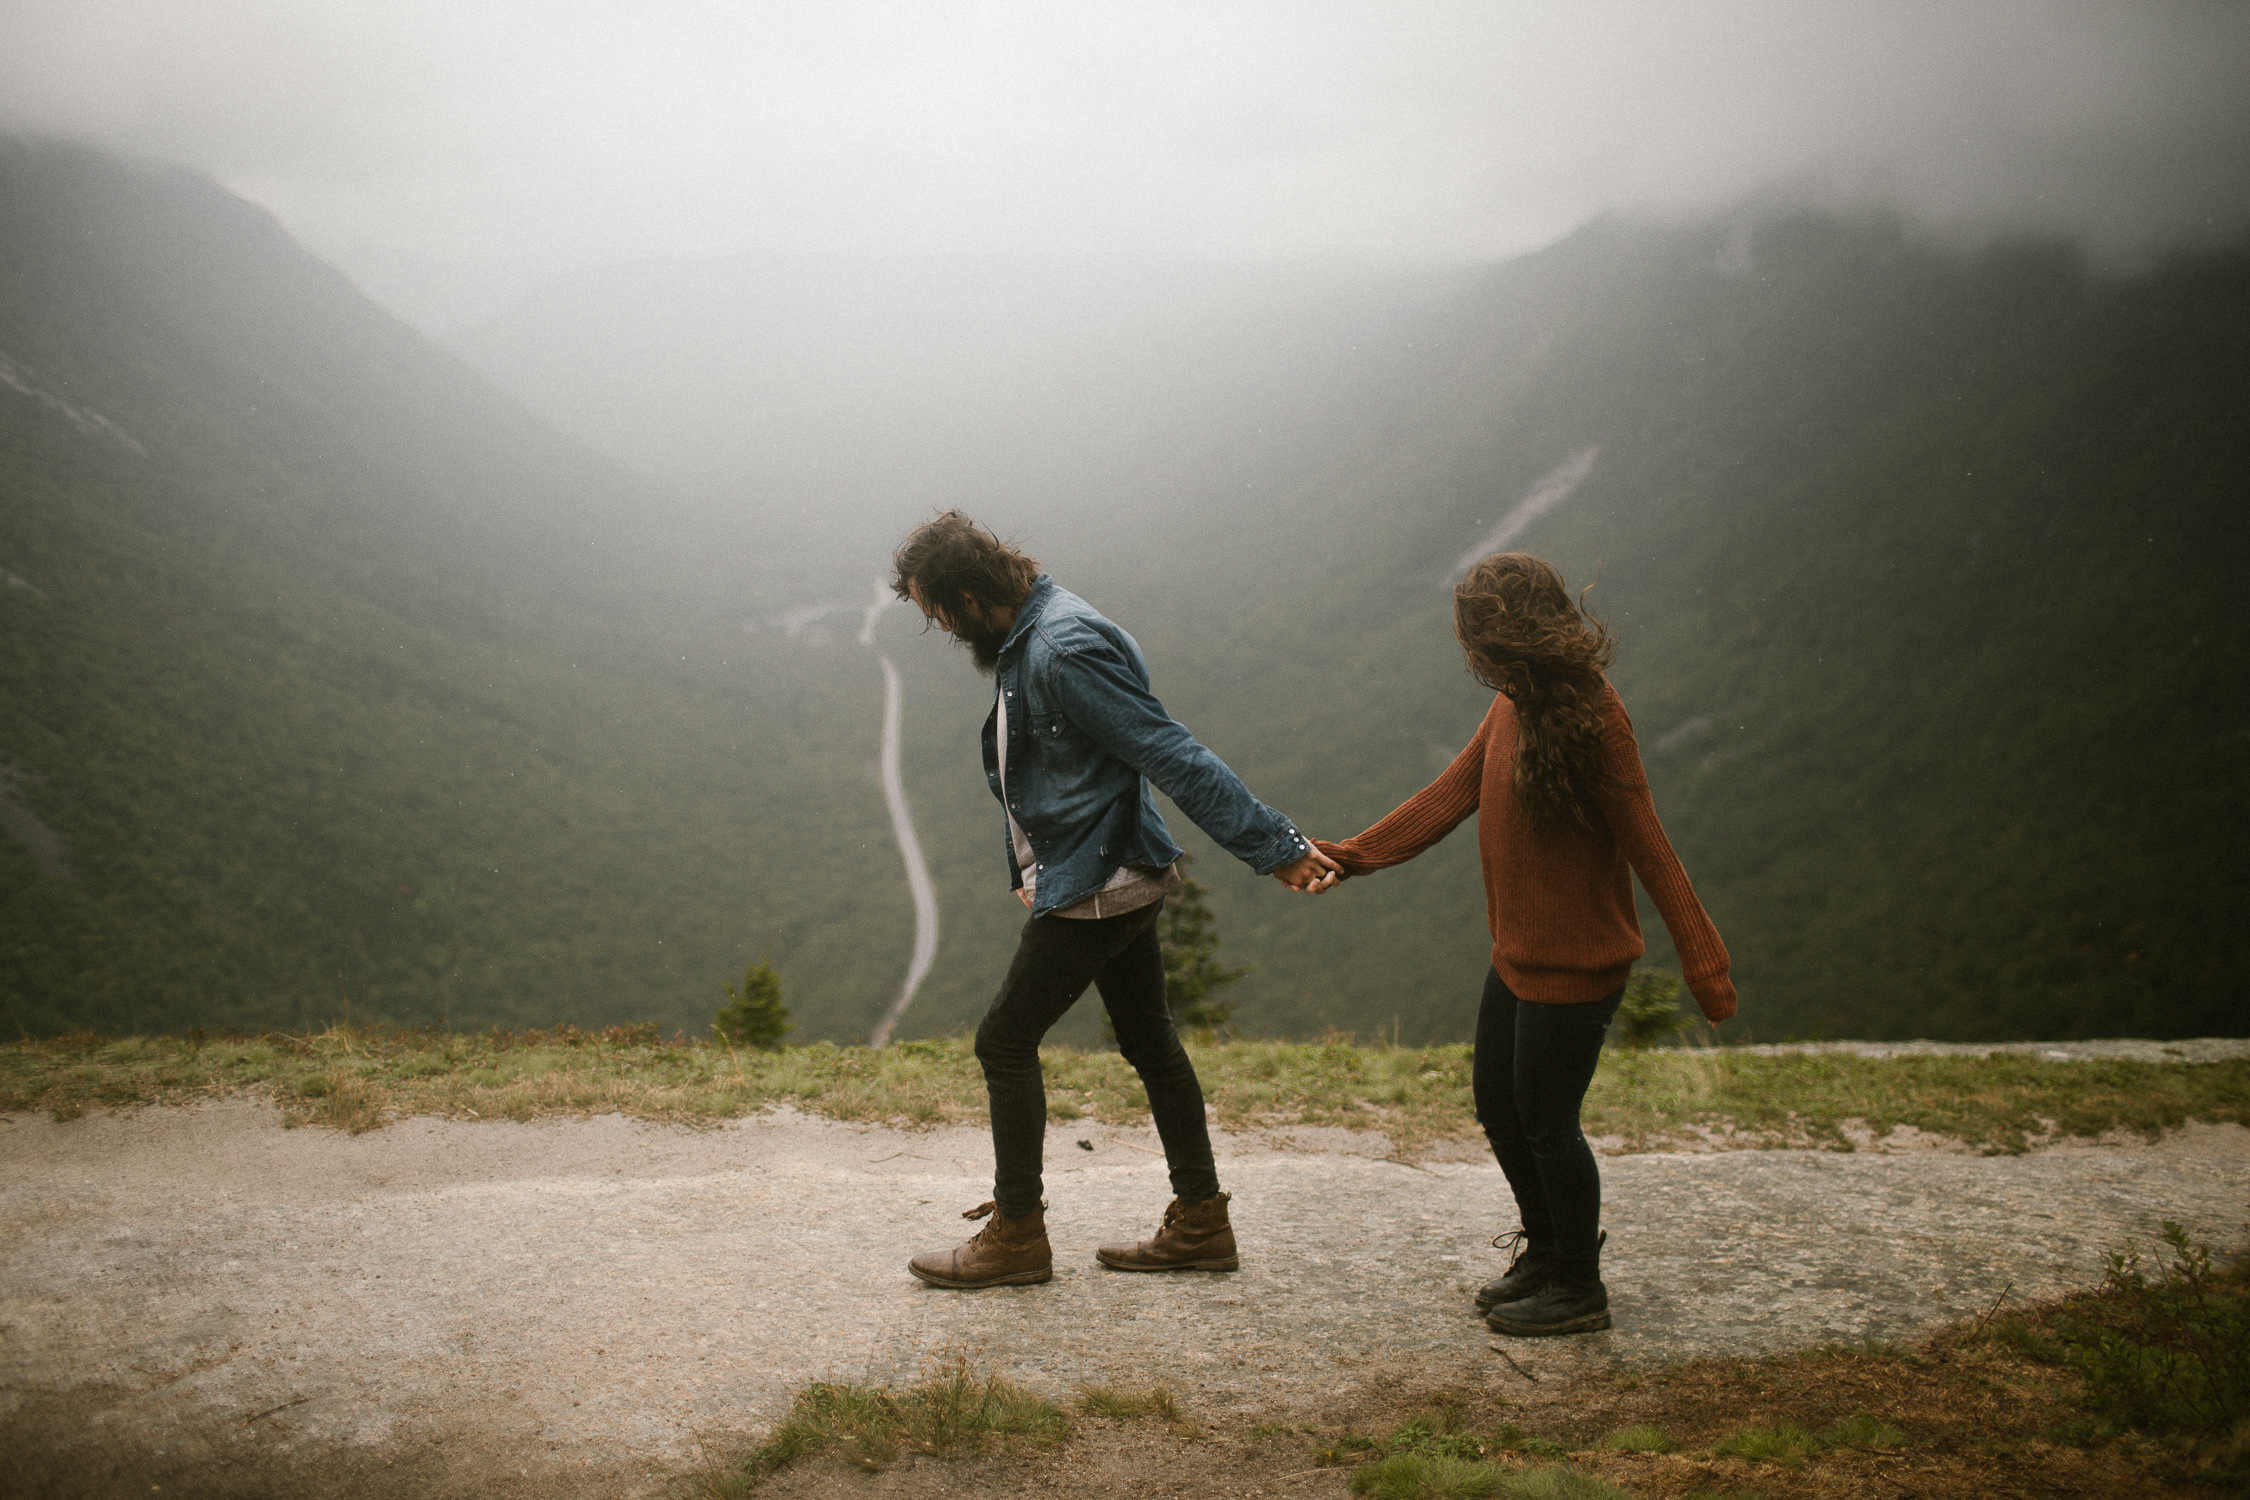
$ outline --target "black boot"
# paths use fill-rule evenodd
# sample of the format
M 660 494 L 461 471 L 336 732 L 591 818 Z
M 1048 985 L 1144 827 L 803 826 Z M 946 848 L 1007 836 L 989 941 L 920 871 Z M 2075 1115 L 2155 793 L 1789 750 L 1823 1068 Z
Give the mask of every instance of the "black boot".
M 1520 1300 L 1537 1291 L 1553 1278 L 1556 1268 L 1553 1258 L 1544 1248 L 1533 1243 L 1525 1230 L 1520 1229 L 1495 1237 L 1494 1248 L 1512 1250 L 1507 1271 L 1500 1277 L 1486 1283 L 1476 1294 L 1475 1306 L 1478 1316 L 1486 1316 L 1496 1306 Z M 1606 1242 L 1606 1230 L 1601 1230 L 1597 1239 L 1597 1252 Z
M 1494 1307 L 1485 1320 L 1493 1332 L 1514 1337 L 1545 1337 L 1607 1330 L 1612 1326 L 1605 1286 L 1599 1279 L 1579 1280 L 1558 1276 L 1529 1296 Z
M 1503 1275 L 1484 1284 L 1475 1296 L 1476 1313 L 1481 1317 L 1489 1313 L 1496 1305 L 1519 1300 L 1543 1286 L 1553 1273 L 1552 1259 L 1542 1247 L 1534 1244 L 1525 1230 L 1520 1229 L 1495 1237 L 1494 1248 L 1508 1250 L 1510 1258 Z

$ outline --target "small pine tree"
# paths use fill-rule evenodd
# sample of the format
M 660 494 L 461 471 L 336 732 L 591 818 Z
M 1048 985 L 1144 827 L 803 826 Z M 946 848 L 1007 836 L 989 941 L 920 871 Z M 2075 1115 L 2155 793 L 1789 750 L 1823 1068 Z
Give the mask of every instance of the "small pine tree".
M 1251 969 L 1222 964 L 1217 957 L 1219 943 L 1214 916 L 1209 907 L 1207 888 L 1191 875 L 1184 875 L 1192 857 L 1182 854 L 1183 885 L 1166 897 L 1158 925 L 1165 977 L 1166 1002 L 1176 1026 L 1187 1031 L 1213 1030 L 1228 1024 L 1236 1002 L 1217 998 L 1218 992 L 1240 981 Z
M 1677 1006 L 1681 982 L 1676 976 L 1660 971 L 1645 970 L 1634 973 L 1628 981 L 1617 1017 L 1617 1045 L 1627 1050 L 1647 1050 L 1688 1028 L 1693 1022 Z
M 713 1029 L 719 1040 L 730 1045 L 763 1050 L 779 1050 L 784 1036 L 795 1028 L 783 999 L 780 979 L 766 959 L 748 967 L 740 992 L 730 985 L 724 989 L 729 1003 L 718 1012 Z

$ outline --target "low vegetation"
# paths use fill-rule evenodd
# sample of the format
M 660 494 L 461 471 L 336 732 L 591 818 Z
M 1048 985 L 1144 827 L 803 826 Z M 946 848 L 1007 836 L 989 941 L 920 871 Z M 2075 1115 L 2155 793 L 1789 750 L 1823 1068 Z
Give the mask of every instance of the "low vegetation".
M 1213 1493 L 1252 1493 L 1326 1469 L 1347 1471 L 1349 1492 L 1386 1500 L 1734 1500 L 1922 1495 L 1988 1500 L 2032 1494 L 2181 1497 L 2244 1492 L 2250 1466 L 2250 1273 L 2221 1266 L 2178 1225 L 2166 1225 L 2167 1264 L 2153 1270 L 2130 1248 L 2115 1255 L 2103 1286 L 2026 1310 L 1997 1307 L 1910 1348 L 1877 1344 L 1762 1358 L 1713 1359 L 1583 1380 L 1515 1407 L 1500 1388 L 1419 1390 L 1389 1380 L 1362 1393 L 1356 1421 L 1322 1427 L 1268 1419 L 1233 1432 L 1196 1422 L 1171 1390 L 1082 1386 L 1067 1408 L 952 1359 L 903 1390 L 818 1383 L 799 1395 L 789 1415 L 746 1460 L 713 1466 L 706 1490 L 736 1497 L 802 1460 L 830 1454 L 834 1466 L 802 1476 L 788 1494 L 857 1494 L 850 1470 L 873 1470 L 910 1455 L 990 1455 L 971 1484 L 931 1478 L 898 1494 L 1063 1488 L 1090 1495 L 1135 1494 L 1192 1473 Z M 1041 1455 L 1066 1441 L 1086 1450 L 1074 1463 Z
M 1017 1441 L 1036 1446 L 1052 1446 L 1068 1436 L 1068 1419 L 1059 1407 L 999 1375 L 974 1371 L 965 1360 L 955 1356 L 902 1389 L 820 1381 L 797 1394 L 790 1412 L 745 1463 L 714 1466 L 704 1487 L 712 1497 L 737 1497 L 777 1470 L 829 1453 L 864 1471 L 880 1470 L 903 1453 L 950 1455 L 981 1450 L 996 1441 Z
M 250 1090 L 270 1095 L 289 1121 L 359 1132 L 408 1114 L 510 1120 L 616 1113 L 657 1121 L 703 1125 L 786 1105 L 836 1119 L 929 1126 L 983 1121 L 986 1095 L 966 1037 L 910 1042 L 878 1050 L 821 1043 L 768 1049 L 663 1036 L 652 1026 L 465 1034 L 335 1026 L 318 1032 L 218 1038 L 65 1036 L 0 1045 L 0 1112 L 45 1112 L 65 1120 L 92 1109 L 175 1103 Z M 1605 1054 L 1586 1106 L 1587 1131 L 1615 1148 L 1807 1146 L 1843 1150 L 1903 1126 L 1954 1139 L 1986 1152 L 2015 1152 L 2050 1139 L 2126 1131 L 2149 1139 L 2188 1120 L 2250 1122 L 2250 1059 L 2198 1065 L 1956 1056 L 1873 1059 L 1836 1054 L 1776 1055 L 1678 1048 Z M 1476 1135 L 1466 1046 L 1392 1047 L 1333 1037 L 1308 1043 L 1226 1039 L 1189 1045 L 1220 1124 L 1231 1129 L 1330 1127 L 1382 1131 L 1403 1152 Z M 1146 1123 L 1147 1101 L 1132 1070 L 1114 1053 L 1051 1047 L 1044 1052 L 1053 1118 L 1115 1127 Z

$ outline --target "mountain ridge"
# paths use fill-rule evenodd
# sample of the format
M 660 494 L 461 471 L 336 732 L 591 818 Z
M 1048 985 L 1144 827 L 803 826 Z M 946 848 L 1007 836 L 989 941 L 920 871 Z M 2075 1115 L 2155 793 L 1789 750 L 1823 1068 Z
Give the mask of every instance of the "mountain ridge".
M 904 975 L 913 938 L 907 891 L 871 771 L 883 698 L 871 654 L 777 628 L 781 615 L 865 589 L 899 527 L 954 501 L 1013 536 L 1143 641 L 1163 698 L 1265 798 L 1320 835 L 1352 833 L 1428 779 L 1483 715 L 1446 627 L 1445 572 L 1575 454 L 1594 453 L 1573 487 L 1510 541 L 1554 557 L 1621 633 L 1619 668 L 1667 825 L 1735 955 L 1748 1035 L 2167 1036 L 2237 1032 L 2250 707 L 2227 665 L 2249 645 L 2227 581 L 2243 560 L 2245 254 L 2183 255 L 2140 277 L 2099 276 L 2065 247 L 2012 242 L 1970 256 L 1919 245 L 1896 223 L 1748 212 L 1675 226 L 1607 219 L 1518 262 L 1458 275 L 1114 308 L 1105 337 L 1070 346 L 1069 303 L 1037 338 L 991 331 L 981 367 L 926 339 L 917 409 L 892 424 L 845 385 L 786 460 L 733 473 L 717 446 L 700 490 L 554 433 L 556 400 L 429 346 L 214 185 L 19 140 L 0 148 L 0 350 L 145 446 L 138 457 L 0 381 L 0 566 L 34 588 L 0 587 L 0 752 L 17 806 L 68 842 L 73 879 L 53 879 L 22 839 L 0 843 L 0 993 L 23 1028 L 298 1024 L 341 1011 L 403 1023 L 534 1025 L 650 1019 L 696 1031 L 746 961 L 771 954 L 807 1037 L 862 1038 Z M 1175 817 L 1211 890 L 1251 1031 L 1464 1036 L 1486 944 L 1469 837 L 1316 901 L 1290 900 L 1219 857 Z M 902 1038 L 969 1025 L 1000 975 L 1015 924 L 972 744 L 984 683 L 896 610 L 878 628 L 905 677 L 901 771 L 943 911 L 938 958 Z M 585 330 L 636 321 L 541 313 L 585 371 L 584 412 L 629 369 L 645 443 L 693 441 L 645 413 L 727 411 L 708 364 L 678 363 L 704 405 L 672 401 L 660 322 L 624 361 L 603 362 Z M 782 390 L 794 344 L 770 365 L 726 378 Z M 1098 1043 L 1098 1014 L 1082 1005 L 1057 1038 Z

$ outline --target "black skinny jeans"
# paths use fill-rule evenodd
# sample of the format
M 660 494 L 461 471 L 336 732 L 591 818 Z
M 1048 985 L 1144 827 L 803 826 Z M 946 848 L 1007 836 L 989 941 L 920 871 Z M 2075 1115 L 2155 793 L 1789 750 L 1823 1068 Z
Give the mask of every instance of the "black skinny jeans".
M 1556 1257 L 1561 1278 L 1575 1283 L 1597 1279 L 1601 1192 L 1598 1165 L 1580 1127 L 1580 1110 L 1608 1027 L 1620 1006 L 1623 988 L 1597 1002 L 1566 1004 L 1527 1002 L 1516 997 L 1493 970 L 1485 983 L 1475 1039 L 1473 1087 L 1477 1117 L 1515 1197 L 1531 1246 Z
M 975 1050 L 987 1080 L 996 1163 L 994 1198 L 1000 1213 L 1016 1218 L 1041 1207 L 1046 1101 L 1038 1049 L 1041 1039 L 1091 984 L 1097 987 L 1123 1055 L 1141 1077 L 1165 1152 L 1174 1194 L 1184 1202 L 1203 1202 L 1219 1192 L 1199 1081 L 1169 1016 L 1157 927 L 1161 901 L 1119 916 L 1084 920 L 1039 915 L 1027 921 L 1004 983 L 976 1033 Z

